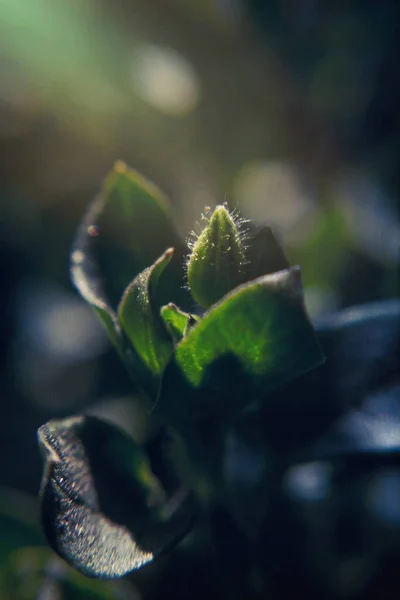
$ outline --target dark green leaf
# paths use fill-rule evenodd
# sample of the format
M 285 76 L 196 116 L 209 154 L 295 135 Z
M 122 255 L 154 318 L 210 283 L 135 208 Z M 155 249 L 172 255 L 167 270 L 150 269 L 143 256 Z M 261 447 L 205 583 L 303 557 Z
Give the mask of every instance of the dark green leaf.
M 158 408 L 166 418 L 181 419 L 198 419 L 210 414 L 238 410 L 247 406 L 257 397 L 317 366 L 324 360 L 303 306 L 300 269 L 295 267 L 288 270 L 262 277 L 236 289 L 208 312 L 177 347 L 174 357 L 165 373 L 163 388 Z
M 197 322 L 198 318 L 194 315 L 183 312 L 173 303 L 169 303 L 169 304 L 161 308 L 161 316 L 168 331 L 175 342 L 180 342 L 185 335 L 186 330 L 192 326 Z
M 160 379 L 173 350 L 173 344 L 155 305 L 154 296 L 159 278 L 172 257 L 173 249 L 169 249 L 150 267 L 146 269 L 135 278 L 125 291 L 118 308 L 118 317 L 125 332 L 137 357 L 137 363 L 141 363 L 143 373 L 138 374 L 139 381 L 145 382 L 145 387 L 152 397 L 156 397 L 158 391 Z
M 255 234 L 254 238 L 250 240 L 248 251 L 249 269 L 251 273 L 250 279 L 254 279 L 272 273 L 287 269 L 290 265 L 282 249 L 270 227 L 264 227 Z
M 41 427 L 38 433 L 39 442 L 45 458 L 45 470 L 41 488 L 42 510 L 42 522 L 47 539 L 56 552 L 73 566 L 88 576 L 107 578 L 119 577 L 148 563 L 167 547 L 179 540 L 189 529 L 191 522 L 191 501 L 180 491 L 169 498 L 150 468 L 148 460 L 139 446 L 130 438 L 113 426 L 93 417 L 79 416 L 61 421 L 52 421 Z

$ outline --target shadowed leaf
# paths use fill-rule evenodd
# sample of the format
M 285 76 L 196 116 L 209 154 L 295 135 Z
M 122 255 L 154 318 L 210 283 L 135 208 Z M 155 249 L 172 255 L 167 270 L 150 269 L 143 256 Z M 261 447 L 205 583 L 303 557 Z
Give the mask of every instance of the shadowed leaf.
M 270 227 L 265 226 L 258 231 L 250 242 L 248 251 L 249 259 L 249 269 L 251 273 L 249 279 L 254 279 L 261 276 L 287 269 L 290 265 L 282 249 Z
M 61 421 L 51 421 L 40 428 L 38 432 L 39 443 L 45 459 L 45 469 L 41 489 L 43 527 L 49 543 L 58 554 L 73 566 L 88 576 L 107 578 L 119 577 L 150 562 L 161 552 L 181 538 L 190 529 L 191 519 L 190 501 L 181 491 L 169 499 L 159 481 L 152 472 L 145 454 L 131 439 L 113 426 L 93 417 L 79 416 Z
M 211 309 L 193 328 L 187 337 L 178 345 L 173 360 L 166 369 L 160 401 L 157 408 L 168 418 L 187 420 L 201 418 L 209 414 L 243 409 L 250 401 L 317 366 L 323 361 L 323 357 L 304 309 L 299 268 L 295 267 L 288 270 L 262 277 L 235 289 Z M 229 404 L 219 401 L 221 397 L 229 398 Z

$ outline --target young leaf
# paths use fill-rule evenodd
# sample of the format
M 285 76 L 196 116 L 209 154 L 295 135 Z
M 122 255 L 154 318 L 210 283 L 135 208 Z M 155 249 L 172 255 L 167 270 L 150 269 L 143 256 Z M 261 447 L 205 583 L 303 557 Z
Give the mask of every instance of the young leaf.
M 185 335 L 187 328 L 193 326 L 198 320 L 197 316 L 183 312 L 173 303 L 169 303 L 169 304 L 161 308 L 161 316 L 167 329 L 175 342 L 180 342 Z
M 188 282 L 192 296 L 201 306 L 208 308 L 245 280 L 243 267 L 245 260 L 245 251 L 240 231 L 232 216 L 225 206 L 221 205 L 216 207 L 207 224 L 198 238 L 192 246 L 187 266 L 187 274 Z
M 269 391 L 321 364 L 323 357 L 304 309 L 299 267 L 293 268 L 262 277 L 235 289 L 210 310 L 193 328 L 188 336 L 178 345 L 174 357 L 166 371 L 158 409 L 168 418 L 185 420 L 202 418 L 209 414 L 240 410 L 256 397 Z
M 175 502 L 174 496 L 169 500 L 159 481 L 151 471 L 148 460 L 140 448 L 127 436 L 115 427 L 94 417 L 80 416 L 60 421 L 51 421 L 41 427 L 38 432 L 39 443 L 44 456 L 45 468 L 41 489 L 43 527 L 48 541 L 55 551 L 70 564 L 86 575 L 93 577 L 112 578 L 119 577 L 150 562 L 162 551 L 185 535 L 191 524 L 191 508 L 190 499 L 181 496 L 180 502 Z
M 133 280 L 124 293 L 118 308 L 118 314 L 120 322 L 139 360 L 142 364 L 144 373 L 141 379 L 150 382 L 146 385 L 152 396 L 157 394 L 160 379 L 173 350 L 173 343 L 155 306 L 154 297 L 159 278 L 172 257 L 173 249 L 168 249 L 152 266 L 147 268 Z

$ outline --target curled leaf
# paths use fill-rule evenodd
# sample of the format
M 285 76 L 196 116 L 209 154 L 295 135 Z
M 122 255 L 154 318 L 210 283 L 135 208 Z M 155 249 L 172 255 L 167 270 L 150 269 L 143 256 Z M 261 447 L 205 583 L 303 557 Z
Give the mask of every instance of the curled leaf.
M 123 329 L 129 340 L 137 358 L 136 362 L 141 364 L 141 373 L 139 377 L 144 383 L 145 388 L 153 397 L 157 395 L 160 379 L 173 350 L 173 345 L 155 304 L 154 296 L 159 278 L 172 257 L 173 248 L 166 251 L 154 264 L 138 275 L 126 289 L 124 293 L 118 308 L 118 316 Z
M 150 562 L 165 549 L 179 540 L 189 530 L 191 523 L 190 501 L 183 494 L 169 498 L 158 480 L 151 471 L 148 460 L 139 446 L 130 438 L 113 426 L 94 417 L 79 416 L 60 421 L 51 421 L 41 427 L 38 432 L 39 443 L 45 460 L 45 469 L 41 489 L 43 529 L 49 542 L 55 551 L 70 564 L 86 575 L 94 577 L 113 578 L 121 576 Z
M 88 230 L 95 223 L 105 204 L 105 197 L 99 195 L 91 203 L 78 228 L 72 249 L 70 259 L 71 279 L 81 295 L 91 306 L 105 327 L 110 339 L 124 363 L 127 364 L 127 359 L 123 334 L 115 312 L 112 308 L 104 291 L 98 271 L 98 267 L 91 251 L 91 237 Z

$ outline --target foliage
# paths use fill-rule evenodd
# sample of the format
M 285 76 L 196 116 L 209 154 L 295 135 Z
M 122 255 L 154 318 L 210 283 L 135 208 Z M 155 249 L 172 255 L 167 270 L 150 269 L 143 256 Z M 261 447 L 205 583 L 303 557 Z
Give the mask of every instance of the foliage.
M 43 528 L 49 543 L 62 558 L 86 575 L 111 579 L 141 568 L 182 539 L 199 520 L 206 525 L 221 573 L 238 563 L 230 597 L 262 597 L 270 583 L 264 579 L 265 563 L 273 554 L 268 535 L 268 511 L 284 505 L 285 478 L 291 467 L 312 461 L 325 461 L 333 471 L 345 463 L 347 470 L 360 461 L 366 467 L 397 464 L 400 451 L 399 427 L 395 425 L 390 443 L 363 434 L 375 417 L 365 394 L 380 389 L 380 377 L 390 371 L 397 333 L 391 326 L 400 313 L 396 303 L 351 312 L 322 323 L 315 332 L 304 307 L 299 267 L 291 267 L 269 228 L 257 231 L 234 218 L 224 204 L 208 210 L 203 231 L 190 245 L 192 250 L 186 257 L 178 240 L 175 250 L 179 262 L 172 264 L 173 249 L 166 246 L 160 256 L 157 239 L 151 260 L 120 293 L 121 301 L 116 309 L 109 300 L 98 274 L 95 250 L 102 233 L 99 219 L 106 210 L 131 223 L 140 241 L 140 218 L 159 223 L 174 243 L 177 239 L 168 200 L 149 182 L 121 163 L 117 163 L 81 222 L 71 254 L 71 274 L 76 287 L 101 320 L 153 420 L 153 438 L 140 444 L 103 421 L 85 415 L 49 422 L 39 429 L 39 440 L 46 464 L 41 490 Z M 178 294 L 169 286 L 171 297 L 166 305 L 159 295 L 163 280 L 176 281 L 176 266 L 187 272 L 188 290 L 194 295 L 187 313 L 174 303 Z M 158 439 L 156 461 L 148 452 L 151 442 Z M 363 354 L 358 351 L 359 337 L 367 336 Z

